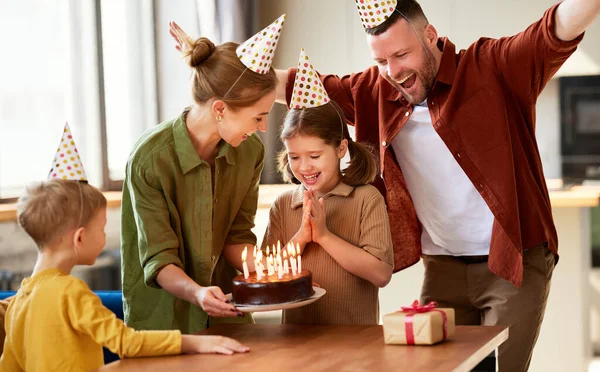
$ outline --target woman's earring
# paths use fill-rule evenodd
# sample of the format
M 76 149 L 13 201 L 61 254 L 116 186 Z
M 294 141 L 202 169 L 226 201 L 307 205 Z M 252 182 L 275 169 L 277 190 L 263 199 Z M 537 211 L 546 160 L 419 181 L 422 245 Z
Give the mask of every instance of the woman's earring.
M 217 122 L 220 123 L 222 119 L 222 115 L 221 117 L 220 115 L 216 117 Z

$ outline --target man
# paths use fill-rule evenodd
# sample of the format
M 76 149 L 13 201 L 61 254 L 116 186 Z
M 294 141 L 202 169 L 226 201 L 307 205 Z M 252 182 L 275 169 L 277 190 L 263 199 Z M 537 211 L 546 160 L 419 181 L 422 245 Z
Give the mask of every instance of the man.
M 557 253 L 557 235 L 552 218 L 550 202 L 535 136 L 535 104 L 540 92 L 581 41 L 585 30 L 599 12 L 600 0 L 567 0 L 549 9 L 540 20 L 515 36 L 498 39 L 479 39 L 467 49 L 456 52 L 454 44 L 444 37 L 440 39 L 416 0 L 386 1 L 356 1 L 375 65 L 360 73 L 340 77 L 329 75 L 320 76 L 328 93 L 344 110 L 348 120 L 355 124 L 356 140 L 373 144 L 379 150 L 382 183 L 378 185 L 386 197 L 395 250 L 395 270 L 402 270 L 424 258 L 425 274 L 421 297 L 422 302 L 436 301 L 442 306 L 456 309 L 456 324 L 485 325 L 510 325 L 510 339 L 500 347 L 499 368 L 503 371 L 527 370 L 542 321 Z M 277 99 L 289 102 L 296 70 L 278 71 L 280 82 Z

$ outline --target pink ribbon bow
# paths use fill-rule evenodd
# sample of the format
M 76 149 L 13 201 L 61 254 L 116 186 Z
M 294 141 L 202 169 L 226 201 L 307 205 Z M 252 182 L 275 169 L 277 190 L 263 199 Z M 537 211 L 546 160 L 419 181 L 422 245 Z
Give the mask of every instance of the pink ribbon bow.
M 443 340 L 446 340 L 447 336 L 447 317 L 445 312 L 441 310 L 437 309 L 437 303 L 432 301 L 425 305 L 420 305 L 419 301 L 415 300 L 411 306 L 405 307 L 401 307 L 400 312 L 408 313 L 407 314 L 404 319 L 405 325 L 405 331 L 408 345 L 414 345 L 415 343 L 414 337 L 413 320 L 414 315 L 420 313 L 424 313 L 432 311 L 440 312 L 443 320 Z

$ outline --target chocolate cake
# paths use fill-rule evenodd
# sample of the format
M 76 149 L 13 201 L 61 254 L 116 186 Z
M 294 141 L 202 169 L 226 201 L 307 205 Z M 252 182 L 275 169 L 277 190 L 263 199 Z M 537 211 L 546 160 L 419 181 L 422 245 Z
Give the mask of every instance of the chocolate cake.
M 233 278 L 232 298 L 235 305 L 269 305 L 303 300 L 312 296 L 314 292 L 312 285 L 312 273 L 308 270 L 303 270 L 300 274 L 293 276 L 291 272 L 283 275 L 281 279 L 278 279 L 277 275 L 268 276 L 264 275 L 258 280 L 255 272 L 250 273 L 249 278 L 245 280 L 244 275 L 239 275 Z

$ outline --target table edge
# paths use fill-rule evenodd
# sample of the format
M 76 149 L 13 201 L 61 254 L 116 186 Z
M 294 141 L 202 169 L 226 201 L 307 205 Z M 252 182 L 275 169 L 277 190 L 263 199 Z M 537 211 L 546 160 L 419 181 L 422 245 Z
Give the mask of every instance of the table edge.
M 498 348 L 501 344 L 507 340 L 509 336 L 509 328 L 505 327 L 500 333 L 495 336 L 478 350 L 470 356 L 457 367 L 452 372 L 469 372 L 475 367 L 483 360 L 477 356 L 481 353 L 485 353 L 485 355 L 489 355 L 493 351 Z

